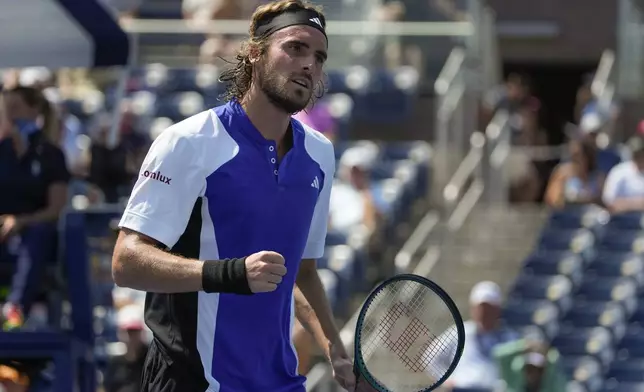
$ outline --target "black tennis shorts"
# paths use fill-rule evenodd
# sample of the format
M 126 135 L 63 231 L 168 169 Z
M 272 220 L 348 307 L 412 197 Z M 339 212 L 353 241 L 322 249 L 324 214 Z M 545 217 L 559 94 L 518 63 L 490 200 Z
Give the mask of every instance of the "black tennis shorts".
M 140 392 L 203 392 L 207 390 L 208 384 L 203 375 L 195 377 L 195 372 L 190 370 L 184 361 L 174 361 L 165 351 L 156 340 L 153 340 L 149 347 L 141 380 Z

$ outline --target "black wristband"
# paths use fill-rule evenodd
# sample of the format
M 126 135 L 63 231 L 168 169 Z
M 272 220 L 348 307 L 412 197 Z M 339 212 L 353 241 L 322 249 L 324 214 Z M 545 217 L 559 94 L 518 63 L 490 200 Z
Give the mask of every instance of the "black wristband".
M 207 293 L 227 293 L 242 294 L 246 295 L 253 294 L 249 286 L 246 274 L 245 258 L 238 258 L 234 259 L 214 260 L 204 261 L 202 271 L 202 283 L 203 291 Z

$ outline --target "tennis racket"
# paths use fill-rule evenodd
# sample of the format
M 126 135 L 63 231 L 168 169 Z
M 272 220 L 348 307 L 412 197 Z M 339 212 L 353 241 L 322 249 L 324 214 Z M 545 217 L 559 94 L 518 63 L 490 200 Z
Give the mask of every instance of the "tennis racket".
M 434 390 L 446 381 L 458 364 L 464 347 L 465 335 L 462 317 L 453 301 L 441 287 L 426 278 L 410 274 L 402 274 L 391 278 L 382 283 L 373 290 L 367 298 L 358 317 L 355 335 L 354 371 L 356 378 L 356 391 L 399 392 L 426 392 Z

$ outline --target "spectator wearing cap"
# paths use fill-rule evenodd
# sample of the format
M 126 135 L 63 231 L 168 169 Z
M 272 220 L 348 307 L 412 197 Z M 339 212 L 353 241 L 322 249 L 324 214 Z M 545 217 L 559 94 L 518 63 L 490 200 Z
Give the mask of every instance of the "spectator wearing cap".
M 118 311 L 117 316 L 117 324 L 119 331 L 119 340 L 124 344 L 125 349 L 122 355 L 116 355 L 110 358 L 105 375 L 105 392 L 138 392 L 140 389 L 140 382 L 143 368 L 148 349 L 148 345 L 146 337 L 146 329 L 143 317 L 143 307 L 135 304 L 125 306 Z
M 330 204 L 330 225 L 332 229 L 347 233 L 358 225 L 364 225 L 370 232 L 374 231 L 378 223 L 379 215 L 371 192 L 370 183 L 371 172 L 377 160 L 377 149 L 369 144 L 351 147 L 345 151 L 340 159 L 338 173 L 339 178 L 332 188 Z
M 616 166 L 610 171 L 607 177 L 602 197 L 605 205 L 611 212 L 616 213 L 631 211 L 644 211 L 644 125 L 637 135 L 632 138 L 628 141 L 627 145 L 631 153 L 631 159 Z
M 460 361 L 446 385 L 456 388 L 478 388 L 493 389 L 498 383 L 500 375 L 498 365 L 494 357 L 494 349 L 502 344 L 515 341 L 520 337 L 517 333 L 502 326 L 501 319 L 502 294 L 500 288 L 496 283 L 489 281 L 483 281 L 475 284 L 469 296 L 471 319 L 464 323 L 465 333 L 465 344 L 463 353 Z

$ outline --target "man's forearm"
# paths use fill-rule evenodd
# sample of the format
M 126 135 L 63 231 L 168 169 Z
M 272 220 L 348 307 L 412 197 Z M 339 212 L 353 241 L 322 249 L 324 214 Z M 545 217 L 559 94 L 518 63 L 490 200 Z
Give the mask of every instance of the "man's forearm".
M 329 360 L 331 354 L 329 346 L 330 342 L 325 333 L 315 312 L 297 285 L 294 289 L 295 315 L 306 332 L 310 334 L 321 349 L 325 357 Z
M 309 319 L 311 324 L 319 324 L 327 343 L 325 348 L 324 342 L 317 341 L 323 350 L 328 349 L 329 344 L 333 345 L 335 349 L 341 350 L 344 354 L 344 347 L 335 324 L 333 313 L 327 299 L 324 287 L 316 271 L 307 272 L 298 274 L 297 284 L 303 295 L 310 305 L 315 315 L 315 317 Z
M 167 252 L 143 241 L 135 239 L 121 233 L 114 252 L 112 269 L 114 281 L 117 285 L 143 291 L 169 293 L 195 292 L 202 290 L 202 280 L 203 262 L 199 260 L 184 258 Z

